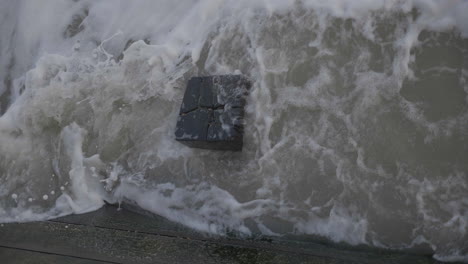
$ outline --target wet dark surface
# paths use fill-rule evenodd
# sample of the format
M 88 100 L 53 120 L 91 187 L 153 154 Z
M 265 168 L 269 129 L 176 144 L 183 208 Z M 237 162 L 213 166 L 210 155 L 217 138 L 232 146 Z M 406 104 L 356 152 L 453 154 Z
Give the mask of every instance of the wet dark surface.
M 386 251 L 369 251 L 340 248 L 314 242 L 298 241 L 292 242 L 284 238 L 256 238 L 244 239 L 210 236 L 193 231 L 155 215 L 136 213 L 127 209 L 119 209 L 113 206 L 106 206 L 98 211 L 86 214 L 69 216 L 49 221 L 18 224 L 4 224 L 0 229 L 0 257 L 3 263 L 440 263 L 428 257 L 404 254 Z
M 244 108 L 246 101 L 245 97 L 249 88 L 250 83 L 240 75 L 222 75 L 218 76 L 194 77 L 189 80 L 184 96 L 177 123 L 175 134 L 178 141 L 190 147 L 208 149 L 241 151 L 243 144 L 243 128 Z

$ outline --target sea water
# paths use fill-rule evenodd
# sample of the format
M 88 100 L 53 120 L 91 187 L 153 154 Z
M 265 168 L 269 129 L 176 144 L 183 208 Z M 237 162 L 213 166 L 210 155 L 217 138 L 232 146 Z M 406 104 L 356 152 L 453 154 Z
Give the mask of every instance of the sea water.
M 458 0 L 372 0 L 344 1 L 285 0 L 75 1 L 27 1 L 1 0 L 0 9 L 0 223 L 25 222 L 96 210 L 106 203 L 126 202 L 201 231 L 216 234 L 236 233 L 241 236 L 261 234 L 274 236 L 289 235 L 319 236 L 336 242 L 396 249 L 411 249 L 433 253 L 436 259 L 468 262 L 468 1 Z M 247 76 L 253 83 L 246 109 L 244 149 L 241 153 L 190 149 L 174 140 L 175 125 L 187 80 L 194 76 L 235 73 Z

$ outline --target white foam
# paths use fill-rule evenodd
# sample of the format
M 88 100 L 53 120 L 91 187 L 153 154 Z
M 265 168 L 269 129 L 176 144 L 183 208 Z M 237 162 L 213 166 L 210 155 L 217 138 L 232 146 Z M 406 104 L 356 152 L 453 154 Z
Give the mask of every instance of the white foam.
M 64 194 L 63 195 L 67 200 L 75 213 L 83 213 L 96 210 L 101 207 L 104 203 L 100 193 L 96 190 L 100 190 L 100 186 L 93 186 L 93 183 L 87 180 L 87 176 L 85 172 L 85 168 L 83 162 L 84 158 L 82 153 L 83 135 L 85 132 L 77 125 L 74 123 L 66 127 L 65 127 L 61 135 L 67 154 L 71 160 L 71 170 L 69 171 L 69 175 L 71 182 L 71 196 Z
M 368 229 L 367 219 L 356 212 L 351 212 L 347 209 L 340 206 L 333 206 L 328 216 L 324 218 L 317 216 L 313 213 L 309 216 L 309 220 L 305 222 L 299 222 L 294 225 L 299 233 L 316 234 L 331 238 L 334 242 L 340 242 L 345 241 L 353 245 L 364 244 L 368 243 L 366 236 Z
M 123 182 L 114 193 L 118 200 L 127 200 L 132 201 L 142 208 L 159 214 L 173 221 L 181 223 L 197 230 L 215 234 L 224 234 L 232 229 L 248 235 L 252 234 L 250 229 L 245 226 L 243 221 L 247 218 L 261 215 L 271 206 L 271 201 L 265 200 L 257 200 L 242 204 L 237 201 L 231 194 L 215 186 L 211 186 L 205 183 L 199 185 L 187 186 L 183 188 L 177 188 L 172 183 L 161 184 L 150 190 L 145 190 L 132 184 Z M 224 210 L 219 211 L 220 207 Z

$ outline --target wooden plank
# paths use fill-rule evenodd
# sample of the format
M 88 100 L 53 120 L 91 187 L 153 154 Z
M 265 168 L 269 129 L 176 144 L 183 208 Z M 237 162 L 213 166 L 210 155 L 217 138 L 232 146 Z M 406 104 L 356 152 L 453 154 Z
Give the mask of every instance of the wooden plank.
M 160 216 L 142 211 L 138 213 L 129 210 L 125 207 L 123 208 L 119 208 L 115 206 L 108 205 L 97 211 L 85 214 L 75 215 L 71 215 L 52 220 L 52 222 L 58 222 L 99 227 L 139 232 L 144 233 L 160 235 L 189 237 L 193 239 L 204 239 L 206 236 L 182 225 L 170 221 Z
M 204 234 L 193 230 L 181 225 L 170 221 L 160 216 L 155 215 L 137 208 L 126 206 L 124 205 L 123 210 L 113 206 L 106 206 L 95 212 L 79 215 L 72 215 L 53 220 L 53 222 L 68 223 L 106 228 L 164 236 L 188 239 L 204 242 L 208 241 L 229 246 L 235 246 L 288 252 L 330 258 L 335 258 L 338 256 L 335 251 L 331 252 L 331 248 L 326 246 L 309 242 L 304 245 L 302 249 L 295 244 L 292 248 L 288 242 L 284 242 L 277 239 L 267 239 L 243 240 Z M 346 251 L 340 251 L 341 255 Z
M 41 252 L 24 250 L 22 249 L 16 249 L 12 248 L 0 247 L 0 260 L 2 264 L 61 264 L 65 263 L 70 264 L 101 264 L 116 263 L 114 262 L 105 262 L 82 258 L 71 257 Z
M 32 251 L 44 252 L 66 256 L 120 263 L 321 263 L 325 264 L 342 262 L 331 259 L 291 253 L 279 252 L 269 250 L 218 244 L 213 242 L 163 236 L 81 225 L 55 222 L 35 222 L 37 223 L 9 224 L 0 229 L 0 246 L 15 248 L 20 248 Z
M 186 238 L 202 242 L 209 242 L 221 245 L 274 251 L 279 252 L 304 255 L 315 257 L 321 257 L 338 261 L 362 263 L 414 263 L 429 264 L 440 263 L 428 256 L 415 255 L 386 250 L 378 250 L 365 247 L 359 249 L 355 247 L 334 245 L 307 240 L 299 241 L 297 237 L 293 238 L 264 237 L 257 239 L 244 240 L 212 236 L 196 232 L 179 224 L 171 222 L 164 218 L 124 204 L 124 208 L 120 210 L 113 206 L 107 206 L 95 212 L 81 215 L 73 215 L 53 220 L 58 222 L 101 227 L 142 233 L 179 238 Z
M 164 218 L 142 211 L 136 213 L 125 209 L 119 210 L 113 206 L 106 206 L 98 211 L 86 214 L 69 216 L 45 222 L 18 224 L 10 224 L 0 227 L 0 246 L 5 246 L 61 255 L 121 263 L 192 263 L 196 262 L 213 263 L 259 263 L 334 263 L 416 263 L 427 264 L 440 263 L 427 256 L 412 255 L 383 250 L 358 249 L 354 247 L 333 245 L 307 240 L 300 241 L 296 238 L 278 238 L 242 239 L 211 236 L 196 232 L 181 225 L 171 222 Z

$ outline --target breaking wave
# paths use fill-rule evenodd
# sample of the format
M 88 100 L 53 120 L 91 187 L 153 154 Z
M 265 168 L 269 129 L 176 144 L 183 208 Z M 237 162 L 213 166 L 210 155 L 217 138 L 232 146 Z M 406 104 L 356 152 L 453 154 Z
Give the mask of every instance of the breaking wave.
M 434 253 L 437 259 L 449 261 L 468 261 L 468 15 L 468 1 L 383 1 L 210 0 L 156 1 L 1 1 L 0 6 L 0 214 L 0 222 L 21 222 L 54 218 L 59 216 L 96 210 L 105 203 L 127 202 L 198 230 L 218 234 L 234 231 L 242 235 L 264 234 L 268 235 L 299 234 L 323 236 L 333 241 Z M 175 124 L 187 80 L 194 75 L 245 74 L 254 84 L 248 99 L 243 153 L 190 149 L 174 140 Z

